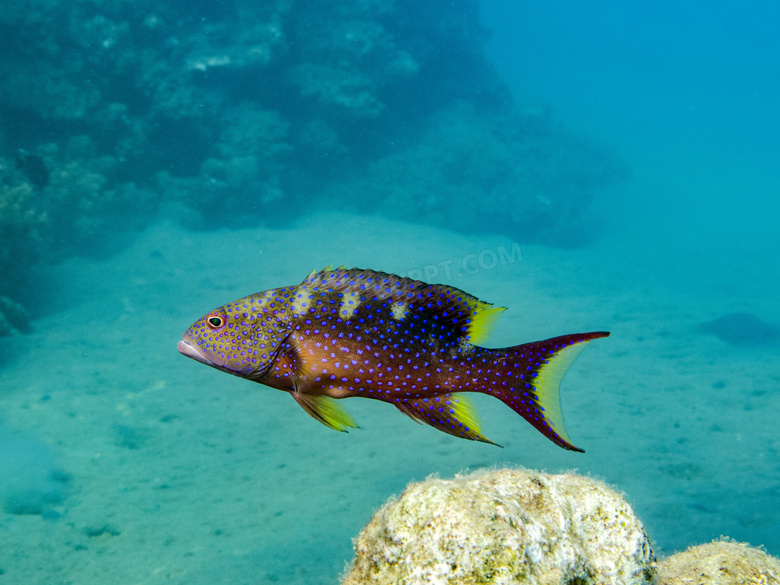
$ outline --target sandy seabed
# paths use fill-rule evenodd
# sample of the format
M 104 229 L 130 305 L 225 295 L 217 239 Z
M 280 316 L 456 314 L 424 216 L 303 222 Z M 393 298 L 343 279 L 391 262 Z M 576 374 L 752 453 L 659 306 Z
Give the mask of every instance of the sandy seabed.
M 424 226 L 350 215 L 318 215 L 284 228 L 193 233 L 165 222 L 150 229 L 111 260 L 75 259 L 42 271 L 30 302 L 43 308 L 31 335 L 0 339 L 0 466 L 0 505 L 0 584 L 252 584 L 257 583 L 336 584 L 351 556 L 351 540 L 383 502 L 413 480 L 499 465 L 594 474 L 627 493 L 661 555 L 726 535 L 780 554 L 779 381 L 777 347 L 736 347 L 696 330 L 697 325 L 727 313 L 746 311 L 780 321 L 773 295 L 735 294 L 735 280 L 747 286 L 761 275 L 761 264 L 736 263 L 722 279 L 686 274 L 698 284 L 684 286 L 644 258 L 640 261 L 609 241 L 576 251 L 518 244 L 504 236 L 465 236 Z M 496 399 L 476 397 L 485 434 L 505 448 L 459 440 L 413 422 L 385 403 L 355 399 L 345 403 L 362 428 L 346 434 L 329 430 L 311 418 L 286 394 L 214 371 L 179 355 L 175 344 L 189 324 L 215 306 L 253 292 L 300 282 L 312 270 L 341 264 L 430 276 L 431 281 L 459 287 L 489 302 L 508 307 L 487 346 L 500 347 L 573 332 L 607 329 L 613 336 L 590 344 L 563 381 L 563 408 L 569 434 L 585 455 L 558 449 Z

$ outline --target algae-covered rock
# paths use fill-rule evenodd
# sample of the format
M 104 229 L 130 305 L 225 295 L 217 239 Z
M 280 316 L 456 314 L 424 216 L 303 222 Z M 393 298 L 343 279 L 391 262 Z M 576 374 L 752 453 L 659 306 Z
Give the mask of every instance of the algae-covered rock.
M 667 558 L 658 563 L 658 585 L 740 585 L 744 584 L 767 585 L 780 585 L 780 560 L 746 544 L 726 541 L 716 541 L 706 544 L 695 546 Z
M 655 559 L 643 526 L 622 496 L 599 481 L 573 474 L 555 475 L 516 469 L 503 469 L 457 477 L 451 480 L 431 479 L 409 486 L 399 498 L 383 505 L 355 541 L 356 558 L 342 585 L 439 583 L 444 584 L 640 584 L 652 581 L 655 568 Z

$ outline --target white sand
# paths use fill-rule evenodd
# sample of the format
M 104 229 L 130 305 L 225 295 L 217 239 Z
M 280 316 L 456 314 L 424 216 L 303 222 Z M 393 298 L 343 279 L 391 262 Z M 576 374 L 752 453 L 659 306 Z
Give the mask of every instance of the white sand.
M 47 442 L 68 479 L 64 499 L 39 514 L 0 513 L 0 584 L 64 583 L 93 584 L 226 583 L 335 584 L 351 554 L 351 540 L 378 506 L 409 483 L 435 472 L 446 477 L 462 469 L 507 464 L 554 471 L 574 469 L 597 476 L 627 492 L 660 552 L 669 552 L 725 534 L 780 554 L 779 380 L 777 348 L 745 350 L 693 331 L 696 324 L 729 312 L 748 310 L 767 320 L 780 321 L 775 295 L 755 283 L 762 277 L 761 262 L 741 262 L 737 250 L 715 263 L 727 273 L 712 274 L 713 260 L 688 284 L 689 269 L 669 250 L 631 249 L 607 241 L 577 252 L 523 245 L 523 261 L 441 281 L 508 308 L 489 345 L 495 348 L 572 332 L 609 329 L 613 337 L 591 343 L 563 382 L 563 405 L 570 436 L 586 454 L 561 451 L 496 399 L 477 397 L 485 432 L 505 449 L 453 438 L 413 422 L 385 403 L 354 399 L 345 403 L 362 428 L 344 435 L 316 423 L 286 394 L 214 371 L 178 354 L 175 343 L 190 323 L 215 306 L 252 292 L 300 282 L 311 270 L 334 264 L 400 272 L 452 260 L 455 273 L 467 255 L 513 245 L 509 237 L 469 237 L 422 226 L 366 217 L 323 214 L 287 228 L 194 233 L 164 223 L 148 231 L 132 246 L 111 260 L 72 260 L 42 273 L 36 299 L 52 311 L 36 321 L 34 334 L 0 341 L 0 426 Z

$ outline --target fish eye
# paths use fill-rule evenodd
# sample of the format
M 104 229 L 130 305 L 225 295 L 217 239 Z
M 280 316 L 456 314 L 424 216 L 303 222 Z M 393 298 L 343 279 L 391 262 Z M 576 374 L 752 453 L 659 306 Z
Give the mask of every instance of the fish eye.
M 211 315 L 207 317 L 206 322 L 210 330 L 216 330 L 220 328 L 224 325 L 225 321 L 220 315 Z

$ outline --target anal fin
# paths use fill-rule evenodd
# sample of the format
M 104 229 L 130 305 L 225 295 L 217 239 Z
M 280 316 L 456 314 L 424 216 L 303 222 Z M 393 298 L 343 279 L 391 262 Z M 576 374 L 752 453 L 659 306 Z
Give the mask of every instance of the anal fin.
M 478 441 L 501 446 L 482 435 L 479 421 L 473 404 L 462 392 L 431 397 L 426 400 L 420 398 L 401 403 L 394 403 L 399 410 L 416 421 L 427 424 L 445 433 L 462 438 Z

